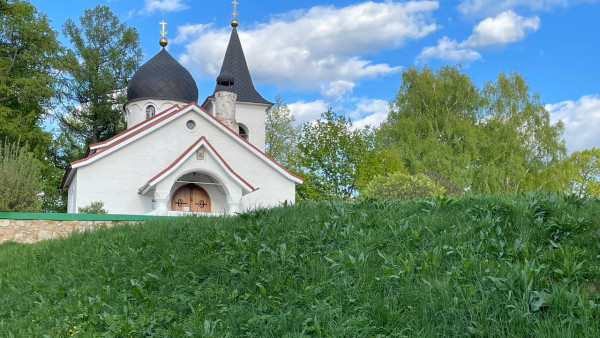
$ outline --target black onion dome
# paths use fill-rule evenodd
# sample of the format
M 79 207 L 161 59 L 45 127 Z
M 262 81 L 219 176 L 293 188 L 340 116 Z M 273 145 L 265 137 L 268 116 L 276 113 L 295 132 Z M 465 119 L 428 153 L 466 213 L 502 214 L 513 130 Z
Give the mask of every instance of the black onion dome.
M 195 81 L 189 71 L 185 68 L 164 49 L 161 51 L 138 69 L 131 80 L 127 92 L 127 97 L 128 101 L 147 99 L 174 100 L 184 102 L 197 102 L 198 98 L 198 89 Z

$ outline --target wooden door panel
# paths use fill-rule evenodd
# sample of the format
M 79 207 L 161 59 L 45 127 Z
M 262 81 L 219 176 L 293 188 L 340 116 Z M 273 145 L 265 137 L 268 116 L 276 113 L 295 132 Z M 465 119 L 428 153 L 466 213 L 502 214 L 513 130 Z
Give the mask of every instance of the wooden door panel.
M 190 187 L 187 185 L 178 189 L 173 196 L 172 201 L 172 210 L 175 211 L 182 211 L 186 210 L 183 208 L 189 208 L 190 206 Z
M 211 213 L 211 201 L 209 196 L 207 192 L 202 188 L 198 186 L 194 185 L 191 189 L 191 205 L 190 210 L 193 212 L 202 212 Z

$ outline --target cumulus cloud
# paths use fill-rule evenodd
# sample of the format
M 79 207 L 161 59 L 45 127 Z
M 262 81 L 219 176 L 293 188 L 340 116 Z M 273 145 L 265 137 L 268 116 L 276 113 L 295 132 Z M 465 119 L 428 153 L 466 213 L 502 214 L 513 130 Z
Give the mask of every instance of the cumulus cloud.
M 497 14 L 511 9 L 524 8 L 534 11 L 542 11 L 551 10 L 555 8 L 564 7 L 580 3 L 589 2 L 595 2 L 598 0 L 462 0 L 457 8 L 460 13 L 466 16 L 479 17 L 483 17 Z
M 173 43 L 183 43 L 190 40 L 204 32 L 207 29 L 213 25 L 211 24 L 193 24 L 195 25 L 190 25 L 178 26 L 178 32 L 176 37 L 173 41 Z
M 322 86 L 321 93 L 324 96 L 332 98 L 341 98 L 347 94 L 351 93 L 356 85 L 354 82 L 343 80 L 338 80 Z
M 144 8 L 139 13 L 153 13 L 157 11 L 166 12 L 174 12 L 183 10 L 189 8 L 188 4 L 183 3 L 182 0 L 144 0 Z
M 437 1 L 382 2 L 378 3 L 369 1 L 341 8 L 330 6 L 317 6 L 305 11 L 296 11 L 273 17 L 269 22 L 258 24 L 252 27 L 245 26 L 242 20 L 239 33 L 253 77 L 256 81 L 289 85 L 297 88 L 323 90 L 325 87 L 325 94 L 337 95 L 341 92 L 347 92 L 361 79 L 388 75 L 399 72 L 402 68 L 384 63 L 375 63 L 365 58 L 366 55 L 383 50 L 401 47 L 408 40 L 418 40 L 430 34 L 438 28 L 431 14 L 440 6 Z M 231 29 L 204 29 L 197 38 L 186 37 L 186 52 L 179 58 L 186 66 L 208 77 L 215 77 L 221 65 Z
M 445 37 L 439 40 L 437 46 L 425 47 L 416 60 L 422 62 L 429 59 L 438 59 L 453 62 L 464 62 L 468 63 L 482 58 L 480 54 L 476 49 L 490 47 L 503 47 L 511 43 L 522 41 L 529 33 L 537 31 L 540 26 L 540 20 L 538 16 L 526 17 L 520 16 L 511 10 L 508 10 L 494 17 L 490 17 L 483 20 L 474 27 L 471 35 L 465 40 L 461 42 Z
M 311 122 L 319 118 L 322 113 L 327 111 L 329 107 L 323 100 L 317 100 L 312 102 L 300 101 L 288 104 L 290 111 L 295 118 L 297 124 L 301 124 L 307 122 Z
M 474 27 L 472 35 L 468 38 L 465 44 L 471 47 L 503 46 L 512 43 L 523 40 L 528 33 L 537 31 L 540 25 L 540 21 L 539 17 L 535 16 L 527 18 L 518 15 L 510 10 L 493 17 L 487 18 Z
M 353 119 L 353 128 L 363 128 L 367 126 L 378 127 L 381 123 L 385 121 L 389 113 L 389 105 L 388 101 L 377 99 L 363 99 L 356 104 L 356 108 L 350 115 Z
M 600 133 L 597 132 L 600 130 L 600 95 L 582 96 L 578 101 L 569 100 L 554 104 L 547 105 L 546 108 L 550 113 L 553 122 L 562 121 L 565 126 L 564 138 L 569 152 L 578 151 L 594 147 L 600 147 Z
M 430 59 L 438 59 L 455 63 L 464 62 L 469 63 L 473 61 L 479 60 L 483 57 L 478 52 L 465 46 L 466 45 L 448 37 L 444 37 L 438 41 L 438 45 L 434 46 L 425 47 L 416 59 L 420 62 L 424 62 Z

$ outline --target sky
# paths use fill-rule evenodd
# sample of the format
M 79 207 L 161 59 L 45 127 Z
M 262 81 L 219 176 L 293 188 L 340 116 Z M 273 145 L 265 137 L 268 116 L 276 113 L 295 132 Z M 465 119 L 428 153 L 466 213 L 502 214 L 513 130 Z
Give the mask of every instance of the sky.
M 312 121 L 329 108 L 351 117 L 357 127 L 368 125 L 376 126 L 387 118 L 388 106 L 400 86 L 402 70 L 410 66 L 438 68 L 447 64 L 459 66 L 480 86 L 495 79 L 498 73 L 516 71 L 526 78 L 532 91 L 539 94 L 554 122 L 561 121 L 565 124 L 564 136 L 569 152 L 600 146 L 600 19 L 600 0 L 433 0 L 405 1 L 308 0 L 298 1 L 264 0 L 258 1 L 238 0 L 239 34 L 256 88 L 268 100 L 273 101 L 277 94 L 288 104 L 298 123 Z M 197 81 L 201 100 L 212 93 L 231 31 L 233 0 L 63 0 L 57 1 L 31 0 L 38 10 L 47 14 L 55 30 L 61 32 L 65 20 L 79 18 L 85 9 L 107 4 L 122 21 L 138 30 L 145 61 L 159 52 L 160 22 L 167 21 L 168 51 L 190 71 Z M 60 39 L 69 45 L 61 33 Z

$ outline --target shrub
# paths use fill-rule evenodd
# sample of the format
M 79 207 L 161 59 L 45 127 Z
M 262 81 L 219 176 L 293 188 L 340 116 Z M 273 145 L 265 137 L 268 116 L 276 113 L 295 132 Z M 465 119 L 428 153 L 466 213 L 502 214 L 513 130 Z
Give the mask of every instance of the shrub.
M 86 214 L 107 214 L 107 212 L 104 208 L 104 203 L 100 201 L 95 201 L 97 202 L 91 202 L 90 205 L 83 207 L 78 208 L 79 212 L 79 213 Z
M 40 164 L 28 151 L 27 146 L 22 147 L 17 143 L 11 143 L 5 139 L 4 143 L 0 142 L 0 211 L 26 212 L 37 211 L 40 209 L 39 196 L 42 190 L 43 185 L 40 170 Z
M 444 189 L 447 195 L 454 196 L 463 195 L 463 190 L 452 181 L 448 178 L 435 171 L 430 171 L 425 173 L 424 174 L 430 179 L 431 179 L 434 184 Z
M 361 196 L 366 198 L 385 199 L 411 199 L 424 198 L 444 195 L 445 191 L 442 187 L 436 186 L 432 180 L 425 175 L 421 174 L 414 176 L 399 172 L 384 176 L 376 176 L 367 186 L 364 190 Z

